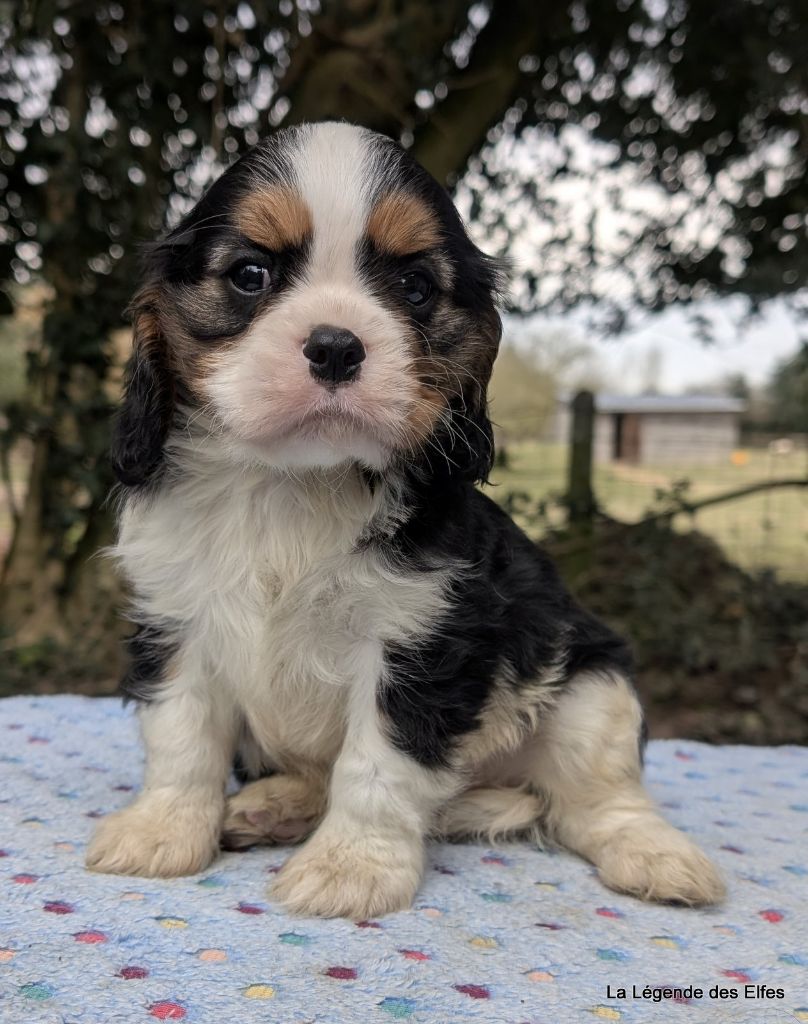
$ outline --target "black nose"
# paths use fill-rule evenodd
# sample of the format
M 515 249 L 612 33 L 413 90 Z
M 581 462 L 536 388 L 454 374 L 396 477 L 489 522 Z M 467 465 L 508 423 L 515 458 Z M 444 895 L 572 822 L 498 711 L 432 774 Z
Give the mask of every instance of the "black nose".
M 349 381 L 356 377 L 361 363 L 367 355 L 360 341 L 351 331 L 327 325 L 321 325 L 313 329 L 303 348 L 303 354 L 310 362 L 310 371 L 314 377 L 326 383 L 336 384 Z

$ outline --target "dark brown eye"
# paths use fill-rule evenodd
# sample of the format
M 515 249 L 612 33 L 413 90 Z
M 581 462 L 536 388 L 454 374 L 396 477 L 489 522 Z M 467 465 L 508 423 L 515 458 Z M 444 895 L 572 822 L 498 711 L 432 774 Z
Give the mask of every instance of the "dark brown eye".
M 232 267 L 228 272 L 227 276 L 232 283 L 239 291 L 252 294 L 264 291 L 270 286 L 270 277 L 269 270 L 264 266 L 250 262 L 245 262 Z
M 400 287 L 406 301 L 414 307 L 424 307 L 432 297 L 434 292 L 434 285 L 427 275 L 419 271 L 415 271 L 404 274 L 400 280 Z

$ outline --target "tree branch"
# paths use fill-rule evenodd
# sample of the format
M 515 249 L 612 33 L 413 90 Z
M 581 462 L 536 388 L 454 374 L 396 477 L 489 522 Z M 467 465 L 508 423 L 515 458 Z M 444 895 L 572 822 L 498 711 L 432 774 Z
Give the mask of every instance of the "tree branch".
M 781 488 L 803 488 L 808 487 L 808 477 L 804 478 L 786 478 L 761 482 L 692 502 L 678 498 L 678 507 L 669 509 L 643 517 L 642 522 L 652 522 L 671 518 L 681 513 L 694 514 L 704 508 L 749 496 L 754 494 Z
M 522 74 L 519 67 L 519 60 L 539 46 L 541 35 L 540 7 L 532 0 L 516 0 L 516 2 L 493 4 L 489 20 L 480 32 L 472 49 L 468 65 L 451 76 L 447 98 L 433 110 L 427 120 L 416 129 L 411 152 L 439 181 L 445 182 L 461 174 L 471 156 L 481 148 L 490 129 L 498 124 L 518 95 Z

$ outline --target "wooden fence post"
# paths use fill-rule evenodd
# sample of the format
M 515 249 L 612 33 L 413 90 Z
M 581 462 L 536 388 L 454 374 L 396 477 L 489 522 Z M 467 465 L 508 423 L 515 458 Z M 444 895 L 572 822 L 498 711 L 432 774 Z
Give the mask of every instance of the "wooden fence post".
M 572 404 L 567 500 L 569 524 L 579 526 L 591 523 L 596 506 L 592 483 L 592 471 L 595 405 L 593 393 L 585 390 L 577 393 Z

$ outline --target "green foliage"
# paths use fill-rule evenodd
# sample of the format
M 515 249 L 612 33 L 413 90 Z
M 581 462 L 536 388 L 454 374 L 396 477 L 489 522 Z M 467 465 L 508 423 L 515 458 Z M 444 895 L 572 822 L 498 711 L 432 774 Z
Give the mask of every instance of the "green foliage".
M 17 321 L 10 317 L 0 318 L 0 414 L 13 403 L 19 403 L 23 399 L 26 381 L 25 340 L 25 331 Z
M 787 432 L 795 432 L 808 433 L 808 342 L 803 342 L 802 347 L 795 356 L 781 364 L 774 373 L 769 389 L 770 415 L 775 428 Z
M 715 742 L 808 743 L 808 586 L 782 583 L 769 574 L 750 575 L 727 561 L 714 541 L 694 531 L 683 535 L 657 523 L 619 527 L 602 523 L 587 542 L 557 532 L 545 542 L 580 600 L 633 641 L 639 684 L 655 731 L 665 735 L 686 735 Z
M 522 352 L 509 345 L 503 345 L 496 361 L 490 387 L 491 411 L 497 430 L 499 442 L 538 437 L 545 427 L 555 405 L 555 382 L 551 376 L 540 369 L 529 353 Z

